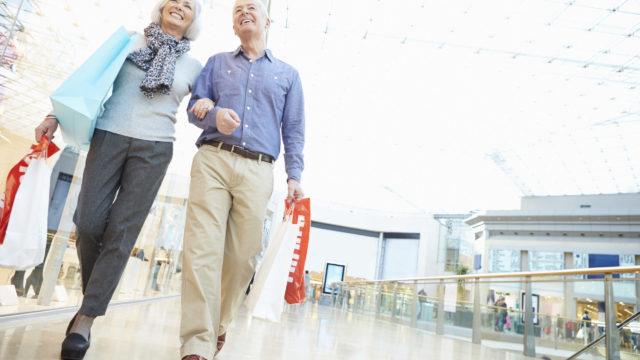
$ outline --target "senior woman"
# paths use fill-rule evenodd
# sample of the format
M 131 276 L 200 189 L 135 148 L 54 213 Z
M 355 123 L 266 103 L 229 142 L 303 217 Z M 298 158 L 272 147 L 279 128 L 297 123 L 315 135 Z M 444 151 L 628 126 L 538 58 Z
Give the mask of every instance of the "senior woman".
M 90 345 L 90 330 L 95 318 L 104 315 L 147 215 L 160 186 L 172 157 L 177 109 L 182 99 L 189 94 L 203 66 L 188 54 L 190 43 L 199 34 L 201 7 L 200 0 L 160 0 L 152 12 L 152 21 L 143 34 L 134 34 L 137 38 L 133 51 L 129 54 L 114 83 L 112 95 L 105 104 L 104 111 L 97 120 L 96 129 L 89 148 L 74 220 L 77 227 L 76 245 L 82 273 L 83 298 L 81 307 L 68 326 L 61 354 L 63 359 L 82 359 Z M 36 141 L 44 134 L 51 138 L 58 125 L 56 117 L 50 114 L 35 130 Z M 207 112 L 208 103 L 195 103 L 192 112 Z

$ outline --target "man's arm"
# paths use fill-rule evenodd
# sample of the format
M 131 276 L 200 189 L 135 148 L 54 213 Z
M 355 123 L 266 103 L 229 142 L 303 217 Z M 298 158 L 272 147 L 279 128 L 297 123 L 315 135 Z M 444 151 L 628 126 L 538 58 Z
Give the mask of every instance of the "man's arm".
M 285 166 L 288 178 L 288 201 L 295 199 L 301 199 L 304 195 L 300 184 L 301 180 L 301 174 L 304 167 L 304 160 L 303 155 L 305 128 L 304 99 L 301 82 L 298 73 L 295 71 L 295 76 L 292 82 L 292 86 L 287 93 L 285 100 L 285 105 L 283 113 L 282 135 L 285 151 Z
M 216 128 L 216 115 L 220 107 L 214 106 L 201 121 L 192 110 L 194 106 L 199 99 L 207 99 L 214 100 L 213 78 L 215 66 L 215 56 L 212 56 L 208 61 L 198 77 L 192 90 L 192 94 L 187 107 L 188 118 L 189 122 L 204 130 L 211 127 Z
M 305 126 L 304 101 L 302 86 L 298 73 L 296 72 L 290 88 L 286 96 L 283 114 L 282 135 L 285 152 L 285 166 L 288 178 L 300 182 L 302 173 L 304 166 L 303 150 L 304 146 Z

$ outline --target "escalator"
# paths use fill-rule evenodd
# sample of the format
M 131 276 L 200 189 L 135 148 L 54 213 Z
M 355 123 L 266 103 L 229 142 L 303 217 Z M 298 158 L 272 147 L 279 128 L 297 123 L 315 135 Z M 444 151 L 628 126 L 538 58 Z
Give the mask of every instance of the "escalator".
M 618 337 L 620 340 L 620 355 L 618 359 L 623 360 L 640 359 L 640 323 L 636 322 L 640 319 L 640 312 L 637 312 L 616 326 L 618 333 Z M 601 335 L 574 354 L 567 358 L 567 360 L 579 359 L 584 360 L 606 359 L 606 350 L 605 345 L 606 335 Z M 616 359 L 607 359 L 610 360 L 618 360 Z

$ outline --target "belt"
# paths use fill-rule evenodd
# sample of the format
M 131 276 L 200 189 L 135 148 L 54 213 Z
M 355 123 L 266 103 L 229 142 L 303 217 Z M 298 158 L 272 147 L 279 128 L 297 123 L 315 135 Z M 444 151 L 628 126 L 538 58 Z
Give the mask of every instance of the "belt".
M 209 145 L 238 155 L 249 159 L 268 162 L 269 163 L 274 163 L 275 160 L 272 156 L 258 152 L 252 151 L 236 145 L 232 145 L 215 140 L 204 140 L 201 145 Z

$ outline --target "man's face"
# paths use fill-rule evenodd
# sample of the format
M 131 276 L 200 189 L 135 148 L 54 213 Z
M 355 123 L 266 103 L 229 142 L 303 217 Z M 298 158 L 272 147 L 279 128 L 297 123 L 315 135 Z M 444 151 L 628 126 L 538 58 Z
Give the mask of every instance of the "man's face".
M 269 21 L 266 15 L 257 2 L 258 0 L 237 0 L 233 9 L 233 25 L 234 33 L 239 36 L 248 35 L 258 35 L 262 36 L 268 27 L 269 25 Z

